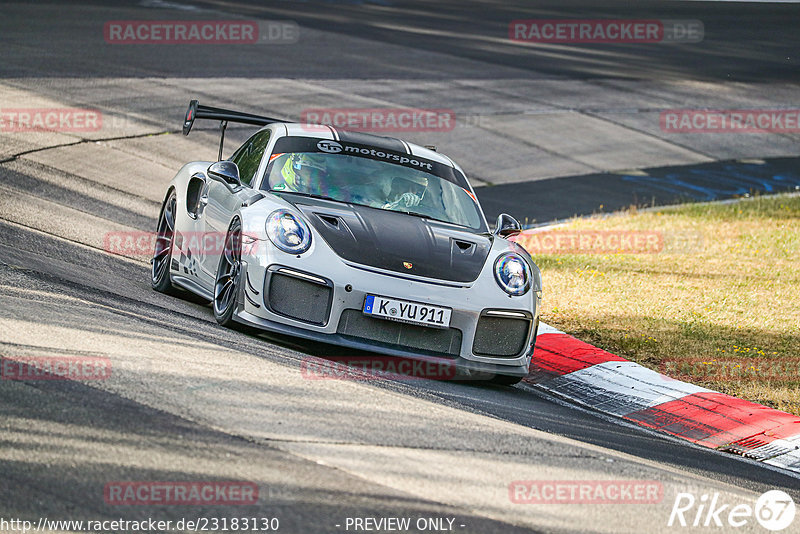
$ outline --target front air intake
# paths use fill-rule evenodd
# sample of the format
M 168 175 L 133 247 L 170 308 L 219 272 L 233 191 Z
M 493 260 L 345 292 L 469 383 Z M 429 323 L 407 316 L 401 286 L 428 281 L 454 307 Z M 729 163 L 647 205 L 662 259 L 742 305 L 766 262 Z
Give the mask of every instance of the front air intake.
M 475 355 L 495 357 L 515 357 L 521 354 L 526 347 L 532 320 L 530 314 L 525 312 L 497 310 L 484 310 L 479 318 L 472 351 Z
M 338 334 L 376 343 L 393 348 L 406 351 L 411 350 L 421 354 L 440 357 L 453 358 L 458 356 L 460 352 L 462 337 L 461 331 L 454 328 L 438 329 L 375 318 L 364 315 L 361 310 L 351 309 L 344 309 L 337 328 Z
M 331 283 L 324 279 L 294 270 L 280 268 L 270 271 L 265 282 L 266 303 L 271 312 L 301 321 L 318 325 L 323 325 L 327 323 L 331 307 L 333 291 Z

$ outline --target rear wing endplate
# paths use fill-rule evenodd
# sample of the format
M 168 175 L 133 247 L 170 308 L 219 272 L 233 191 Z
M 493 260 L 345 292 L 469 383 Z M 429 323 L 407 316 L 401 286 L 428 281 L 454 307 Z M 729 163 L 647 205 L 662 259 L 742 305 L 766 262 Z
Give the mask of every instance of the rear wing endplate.
M 236 111 L 202 105 L 199 104 L 198 100 L 191 100 L 185 116 L 182 130 L 184 135 L 188 135 L 191 130 L 196 119 L 204 119 L 219 120 L 220 124 L 221 136 L 218 160 L 222 160 L 222 155 L 225 131 L 228 122 L 232 122 L 259 126 L 263 126 L 278 122 L 288 122 L 283 120 Z

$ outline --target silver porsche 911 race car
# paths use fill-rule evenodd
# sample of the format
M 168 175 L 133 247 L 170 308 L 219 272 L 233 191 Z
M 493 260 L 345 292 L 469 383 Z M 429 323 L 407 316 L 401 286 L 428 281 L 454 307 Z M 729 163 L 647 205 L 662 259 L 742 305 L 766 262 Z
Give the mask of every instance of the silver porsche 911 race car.
M 491 232 L 475 194 L 459 166 L 441 153 L 394 138 L 338 130 L 328 126 L 300 124 L 201 105 L 191 101 L 182 130 L 188 135 L 196 119 L 219 119 L 222 133 L 218 162 L 200 161 L 186 164 L 169 183 L 160 215 L 152 271 L 152 288 L 165 293 L 177 285 L 212 302 L 215 319 L 226 327 L 236 322 L 269 331 L 336 344 L 390 356 L 443 360 L 453 364 L 463 376 L 482 376 L 501 384 L 514 384 L 527 374 L 537 332 L 541 294 L 541 273 L 525 250 L 506 238 L 521 231 L 517 220 L 502 214 Z M 224 134 L 228 121 L 262 127 L 226 160 L 221 160 Z

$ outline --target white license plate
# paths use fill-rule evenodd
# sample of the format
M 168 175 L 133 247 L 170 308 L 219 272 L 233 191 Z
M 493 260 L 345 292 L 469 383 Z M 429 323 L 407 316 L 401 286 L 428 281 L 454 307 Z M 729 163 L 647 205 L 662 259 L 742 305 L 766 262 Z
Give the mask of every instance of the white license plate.
M 371 295 L 367 295 L 364 304 L 363 313 L 370 316 L 414 324 L 424 326 L 440 328 L 449 328 L 452 310 L 448 308 L 390 298 Z

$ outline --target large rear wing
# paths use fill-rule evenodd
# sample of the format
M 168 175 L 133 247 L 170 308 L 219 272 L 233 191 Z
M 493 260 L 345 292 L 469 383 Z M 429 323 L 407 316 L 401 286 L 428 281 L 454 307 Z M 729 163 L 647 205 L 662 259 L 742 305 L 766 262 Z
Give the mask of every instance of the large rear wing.
M 219 120 L 220 124 L 221 136 L 218 160 L 222 159 L 225 130 L 228 122 L 232 122 L 259 126 L 263 126 L 278 122 L 288 122 L 283 120 L 236 111 L 202 105 L 199 104 L 198 100 L 191 100 L 184 119 L 183 128 L 183 134 L 188 135 L 191 130 L 196 119 L 204 119 Z

